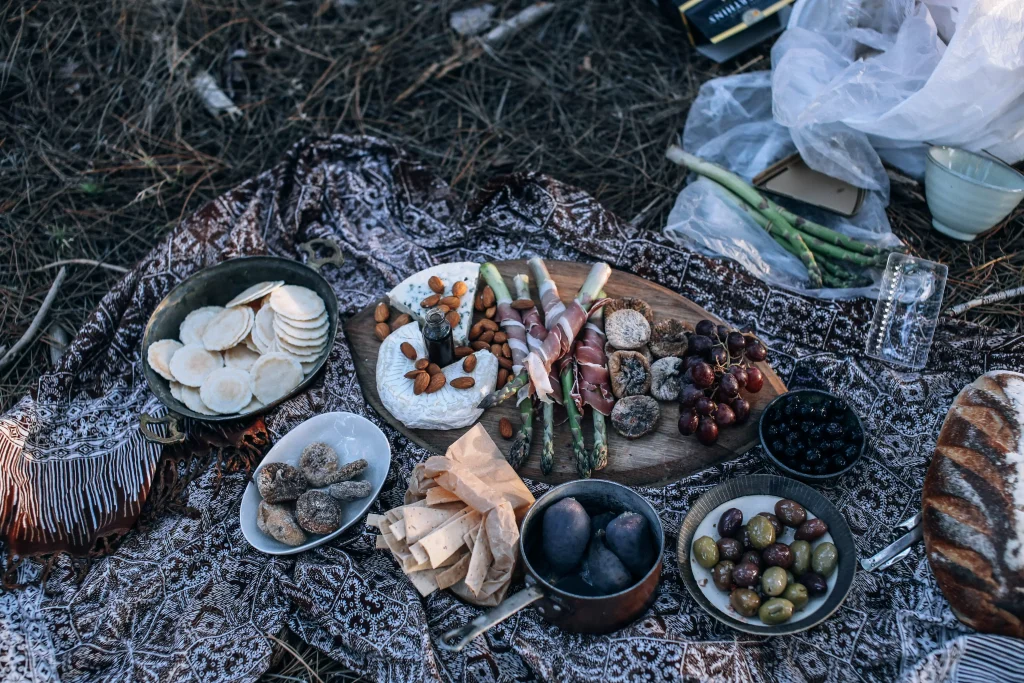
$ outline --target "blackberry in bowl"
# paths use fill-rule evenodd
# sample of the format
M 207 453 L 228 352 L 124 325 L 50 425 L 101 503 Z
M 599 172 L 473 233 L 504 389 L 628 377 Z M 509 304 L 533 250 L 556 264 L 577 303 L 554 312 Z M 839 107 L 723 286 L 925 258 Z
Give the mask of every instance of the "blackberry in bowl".
M 866 441 L 861 420 L 844 399 L 826 391 L 806 389 L 787 392 L 777 397 L 766 407 L 759 421 L 759 438 L 771 461 L 785 473 L 797 479 L 809 482 L 821 482 L 837 477 L 850 470 L 862 456 Z

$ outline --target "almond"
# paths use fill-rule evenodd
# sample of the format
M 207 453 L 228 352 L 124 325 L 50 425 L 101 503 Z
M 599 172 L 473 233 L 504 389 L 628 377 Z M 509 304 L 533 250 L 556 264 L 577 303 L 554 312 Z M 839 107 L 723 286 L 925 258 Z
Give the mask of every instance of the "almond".
M 473 372 L 477 364 L 477 359 L 475 355 L 470 355 L 465 357 L 462 365 L 464 372 L 469 373 Z
M 383 302 L 377 303 L 374 313 L 374 318 L 377 323 L 386 322 L 390 315 L 390 310 L 387 304 Z
M 441 374 L 442 372 L 441 368 L 435 363 L 429 363 L 426 370 L 428 374 L 432 375 Z
M 497 375 L 497 379 L 496 386 L 500 388 L 504 386 L 507 381 L 510 374 L 508 370 L 504 368 L 500 368 Z
M 428 285 L 431 290 L 438 294 L 444 294 L 444 283 L 439 277 L 435 275 L 430 277 L 428 281 Z
M 490 319 L 494 318 L 496 313 L 496 306 L 489 306 L 485 311 L 485 316 Z
M 375 325 L 375 334 L 378 339 L 382 341 L 389 335 L 391 330 L 386 323 L 380 322 Z
M 495 295 L 492 288 L 489 285 L 484 287 L 482 294 L 482 299 L 485 309 L 495 305 Z
M 507 342 L 508 338 L 507 334 L 501 331 L 499 331 L 494 333 L 492 341 L 498 343 L 503 343 Z
M 511 303 L 511 307 L 516 310 L 527 310 L 534 307 L 534 303 L 532 299 L 517 299 Z
M 456 309 L 460 306 L 461 302 L 460 298 L 456 296 L 446 296 L 439 300 L 441 304 L 449 307 L 449 309 Z
M 468 289 L 468 285 L 463 281 L 458 281 L 452 285 L 452 294 L 457 297 L 462 297 L 467 293 Z
M 511 422 L 505 417 L 503 417 L 499 420 L 498 427 L 500 435 L 505 439 L 511 439 L 513 435 L 513 427 Z
M 507 358 L 511 358 L 512 356 L 510 346 L 507 342 L 502 344 L 501 350 L 503 355 Z
M 486 307 L 483 302 L 482 293 L 478 293 L 474 299 L 474 309 L 481 312 L 485 310 Z
M 416 370 L 420 370 L 422 371 L 426 370 L 429 364 L 429 360 L 423 358 L 416 361 L 415 366 Z
M 393 331 L 411 322 L 411 317 L 407 314 L 401 314 L 392 321 L 391 326 L 391 330 Z
M 471 347 L 474 351 L 486 350 L 489 349 L 490 345 L 487 342 L 479 341 L 480 340 L 472 342 Z
M 499 366 L 508 370 L 512 370 L 513 365 L 511 360 L 502 356 L 499 356 L 498 359 Z
M 482 333 L 478 336 L 479 341 L 487 342 L 489 345 L 493 340 L 494 332 L 488 330 Z
M 424 372 L 420 372 L 414 381 L 414 394 L 417 395 L 424 393 L 430 384 L 431 380 L 430 376 Z
M 450 384 L 453 388 L 460 389 L 468 389 L 474 386 L 475 382 L 474 378 L 466 376 L 468 377 L 460 377 L 452 380 Z
M 445 315 L 445 317 L 451 327 L 455 327 L 460 323 L 461 317 L 459 313 L 455 310 L 449 310 Z
M 475 341 L 482 334 L 483 330 L 482 321 L 478 322 L 472 326 L 469 332 L 469 336 L 470 340 Z
M 468 346 L 457 346 L 454 350 L 456 358 L 465 358 L 473 353 L 473 349 Z
M 431 308 L 437 305 L 440 301 L 440 297 L 437 293 L 427 297 L 421 301 L 421 307 L 426 308 Z
M 406 342 L 401 342 L 400 348 L 403 354 L 408 358 L 415 361 L 417 357 L 417 353 L 414 347 L 410 343 Z
M 407 378 L 415 380 L 420 374 L 423 374 L 423 371 L 414 369 L 414 370 L 407 372 L 404 376 Z
M 504 355 L 502 351 L 502 345 L 498 344 L 491 344 L 490 349 L 491 353 L 497 357 L 501 357 Z
M 447 314 L 451 309 L 447 306 L 442 304 L 442 305 L 437 306 L 437 309 L 443 314 Z
M 426 389 L 426 393 L 433 393 L 444 387 L 446 383 L 446 376 L 442 373 L 438 373 L 429 376 L 429 383 Z
M 492 320 L 487 319 L 483 319 L 478 322 L 484 330 L 488 330 L 496 333 L 499 329 L 499 325 Z

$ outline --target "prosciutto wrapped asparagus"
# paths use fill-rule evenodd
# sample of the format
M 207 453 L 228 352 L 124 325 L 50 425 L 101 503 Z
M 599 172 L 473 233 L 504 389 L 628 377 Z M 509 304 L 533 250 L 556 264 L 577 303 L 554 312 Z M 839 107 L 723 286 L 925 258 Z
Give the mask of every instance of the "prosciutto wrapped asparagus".
M 534 398 L 530 395 L 532 388 L 528 385 L 520 388 L 517 399 L 520 410 L 521 426 L 509 449 L 508 460 L 514 469 L 518 469 L 529 455 L 532 442 L 533 426 Z M 547 336 L 547 331 L 542 322 L 538 309 L 534 306 L 519 311 L 524 326 L 527 334 L 526 338 L 528 346 L 531 350 L 540 346 L 543 338 Z M 528 275 L 518 273 L 512 280 L 518 301 L 531 299 Z
M 610 378 L 605 350 L 605 342 L 603 305 L 599 301 L 592 309 L 587 322 L 576 345 L 575 352 L 579 393 L 583 403 L 593 408 L 594 438 L 594 447 L 590 455 L 590 465 L 593 470 L 603 469 L 607 465 L 608 453 L 605 416 L 609 416 L 614 405 L 614 398 L 611 391 Z M 604 298 L 603 290 L 598 296 Z

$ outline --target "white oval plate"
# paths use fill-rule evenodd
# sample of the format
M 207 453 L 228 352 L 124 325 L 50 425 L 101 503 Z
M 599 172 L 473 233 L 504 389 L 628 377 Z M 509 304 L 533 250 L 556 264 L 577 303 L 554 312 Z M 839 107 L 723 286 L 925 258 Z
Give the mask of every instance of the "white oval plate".
M 368 469 L 357 478 L 370 481 L 372 485 L 371 494 L 365 498 L 342 503 L 342 526 L 336 531 L 327 535 L 310 534 L 311 540 L 300 546 L 288 546 L 259 531 L 256 522 L 256 514 L 261 497 L 255 484 L 251 480 L 244 493 L 240 508 L 241 529 L 247 541 L 256 549 L 267 554 L 280 555 L 294 554 L 316 547 L 336 537 L 362 518 L 378 495 L 388 474 L 391 460 L 390 444 L 381 430 L 363 416 L 345 412 L 333 412 L 316 416 L 298 425 L 277 442 L 266 455 L 253 477 L 267 464 L 281 462 L 298 467 L 301 450 L 311 443 L 319 441 L 325 442 L 336 450 L 343 465 L 361 458 L 367 459 Z

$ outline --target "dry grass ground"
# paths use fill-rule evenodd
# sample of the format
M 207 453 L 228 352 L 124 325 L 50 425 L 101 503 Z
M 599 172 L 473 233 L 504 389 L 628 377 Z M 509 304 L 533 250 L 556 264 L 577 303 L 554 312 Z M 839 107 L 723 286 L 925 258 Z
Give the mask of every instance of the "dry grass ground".
M 766 48 L 720 66 L 694 54 L 680 35 L 665 25 L 647 0 L 558 0 L 554 14 L 501 48 L 417 89 L 407 100 L 395 102 L 428 66 L 452 56 L 461 43 L 447 25 L 450 12 L 474 2 L 419 3 L 406 0 L 326 0 L 322 3 L 266 0 L 33 0 L 9 2 L 0 12 L 0 346 L 12 344 L 26 330 L 58 270 L 46 266 L 67 259 L 85 259 L 128 268 L 187 213 L 272 163 L 288 146 L 305 136 L 346 132 L 378 135 L 428 160 L 447 181 L 467 196 L 492 176 L 515 170 L 541 170 L 586 189 L 621 215 L 658 230 L 684 178 L 682 170 L 662 160 L 665 148 L 676 136 L 700 84 L 712 77 L 769 66 Z M 931 230 L 920 187 L 895 185 L 890 215 L 895 231 L 912 245 L 913 253 L 950 264 L 948 302 L 957 303 L 1024 283 L 1024 220 L 1019 213 L 986 239 L 969 245 L 939 237 Z M 49 319 L 72 334 L 119 273 L 96 265 L 72 264 Z M 0 377 L 0 410 L 10 406 L 49 364 L 49 332 Z M 238 119 L 211 116 L 190 85 L 192 79 L 205 69 L 216 79 L 243 112 Z M 969 312 L 965 318 L 1008 329 L 1022 328 L 1022 299 Z M 306 669 L 289 654 L 276 670 L 276 680 L 306 679 Z M 494 2 L 507 17 L 529 2 Z M 330 666 L 319 669 L 325 680 L 333 674 Z

